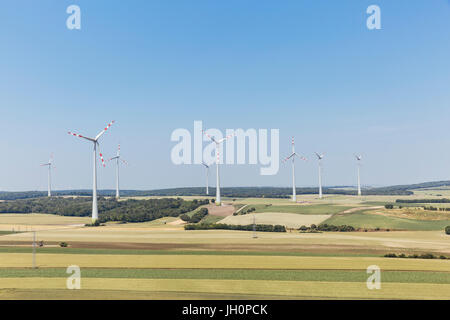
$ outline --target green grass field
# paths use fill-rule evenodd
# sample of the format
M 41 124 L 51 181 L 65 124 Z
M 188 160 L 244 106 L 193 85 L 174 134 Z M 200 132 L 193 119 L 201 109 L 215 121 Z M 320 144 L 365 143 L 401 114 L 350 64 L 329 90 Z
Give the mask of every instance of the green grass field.
M 376 228 L 406 230 L 420 230 L 424 231 L 435 230 L 443 230 L 446 226 L 450 225 L 450 220 L 423 220 L 409 219 L 377 215 L 361 212 L 358 212 L 347 215 L 339 216 L 334 216 L 323 222 L 332 225 L 350 225 L 356 228 L 368 228 L 372 229 Z
M 257 213 L 268 212 L 291 213 L 310 215 L 325 215 L 338 213 L 352 208 L 352 206 L 345 206 L 324 204 L 322 205 L 274 205 L 270 206 L 264 205 L 254 205 L 249 207 L 255 207 Z
M 278 225 L 276 224 L 283 225 L 289 228 L 294 228 L 298 229 L 302 226 L 310 226 L 312 223 L 317 225 L 324 221 L 330 217 L 330 215 L 318 214 L 295 214 L 291 213 L 269 212 L 262 212 L 264 213 L 249 214 L 233 216 L 226 217 L 225 219 L 218 221 L 221 223 L 235 225 L 249 225 L 253 223 L 254 220 L 256 224 Z
M 367 273 L 363 271 L 319 270 L 268 270 L 260 269 L 256 270 L 238 269 L 227 270 L 222 269 L 139 269 L 85 268 L 82 271 L 83 278 L 154 279 L 201 279 L 232 280 L 303 281 L 357 282 L 363 282 L 367 280 Z M 397 283 L 435 283 L 450 284 L 450 272 L 434 272 L 410 271 L 406 272 L 402 271 L 385 271 L 383 274 L 383 281 Z M 0 268 L 0 278 L 63 278 L 67 276 L 66 268 L 50 268 L 40 269 L 18 268 L 8 269 Z

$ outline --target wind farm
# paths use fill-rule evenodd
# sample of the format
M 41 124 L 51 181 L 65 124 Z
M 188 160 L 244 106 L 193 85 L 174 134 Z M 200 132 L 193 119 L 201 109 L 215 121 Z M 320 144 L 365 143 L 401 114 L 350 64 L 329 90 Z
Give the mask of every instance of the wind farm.
M 209 165 L 202 161 L 206 179 L 205 187 L 141 191 L 119 190 L 119 165 L 128 163 L 121 158 L 121 145 L 117 147 L 116 154 L 107 161 L 115 164 L 115 190 L 97 190 L 96 162 L 99 138 L 111 127 L 112 121 L 94 138 L 68 133 L 93 143 L 93 189 L 91 194 L 78 191 L 51 191 L 50 174 L 53 158 L 41 165 L 49 168 L 47 197 L 37 195 L 15 194 L 15 200 L 0 200 L 0 278 L 4 289 L 0 288 L 0 299 L 91 299 L 95 297 L 103 299 L 389 299 L 449 299 L 450 278 L 448 274 L 450 257 L 445 231 L 450 222 L 450 201 L 442 201 L 450 196 L 450 182 L 380 188 L 366 186 L 363 197 L 360 176 L 361 155 L 355 156 L 357 163 L 357 185 L 351 188 L 322 186 L 322 164 L 325 154 L 314 152 L 318 162 L 318 188 L 296 187 L 294 158 L 307 160 L 296 151 L 294 138 L 291 139 L 291 154 L 282 161 L 292 163 L 292 188 L 221 188 L 219 172 L 221 143 L 235 139 L 235 134 L 219 139 L 204 133 L 214 145 L 216 173 L 216 197 L 209 196 Z M 83 291 L 64 291 L 64 281 L 60 280 L 65 267 L 74 262 L 83 270 Z M 374 293 L 366 289 L 364 268 L 371 264 L 383 267 L 385 290 Z M 32 236 L 33 259 L 27 251 Z M 104 166 L 103 154 L 98 154 Z
M 133 5 L 101 0 L 56 4 L 46 1 L 24 8 L 12 0 L 1 2 L 0 32 L 6 45 L 0 52 L 1 113 L 0 122 L 0 303 L 5 300 L 149 300 L 146 312 L 162 310 L 167 318 L 197 319 L 196 314 L 182 313 L 182 306 L 215 306 L 214 300 L 226 301 L 222 305 L 269 305 L 275 300 L 450 300 L 450 149 L 447 145 L 450 91 L 446 85 L 450 72 L 448 36 L 450 7 L 447 1 L 377 1 L 376 5 L 354 0 L 340 2 L 300 1 L 215 1 L 201 2 L 135 1 Z M 297 318 L 305 310 L 322 311 L 309 302 L 293 304 Z M 283 309 L 268 308 L 268 320 L 286 317 L 275 313 Z M 224 318 L 218 307 L 214 315 L 202 314 L 213 319 Z M 131 311 L 115 303 L 112 312 Z M 253 318 L 250 312 L 225 318 Z M 181 300 L 169 305 L 160 300 Z M 22 309 L 37 315 L 34 307 Z M 336 307 L 322 309 L 337 314 Z

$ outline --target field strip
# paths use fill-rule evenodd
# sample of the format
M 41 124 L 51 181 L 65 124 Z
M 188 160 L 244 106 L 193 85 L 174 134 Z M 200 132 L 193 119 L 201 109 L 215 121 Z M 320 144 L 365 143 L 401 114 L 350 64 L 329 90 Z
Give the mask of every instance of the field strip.
M 81 290 L 125 290 L 159 292 L 221 293 L 226 294 L 247 294 L 283 296 L 317 297 L 369 299 L 450 299 L 450 284 L 382 283 L 380 290 L 368 290 L 365 282 L 360 283 L 356 282 L 347 283 L 337 282 L 320 282 L 270 281 L 238 280 L 205 280 L 175 279 L 119 279 L 81 278 Z M 45 289 L 50 290 L 66 288 L 66 278 L 9 278 L 0 280 L 0 290 L 5 289 Z
M 59 246 L 51 247 L 48 246 L 44 248 L 37 248 L 37 254 L 74 254 L 97 255 L 101 255 L 105 254 L 112 255 L 224 255 L 247 256 L 328 256 L 326 257 L 333 256 L 333 257 L 340 256 L 350 257 L 354 256 L 375 257 L 381 257 L 381 254 L 367 253 L 330 252 L 292 251 L 246 251 L 239 248 L 235 251 L 223 250 L 198 250 L 199 248 L 187 250 L 164 250 L 142 249 L 100 249 L 78 248 L 60 248 Z M 2 246 L 0 241 L 0 253 L 23 253 L 28 254 L 31 252 L 30 245 L 16 245 L 12 247 L 9 245 Z M 260 250 L 267 249 L 267 247 L 256 247 Z M 317 249 L 315 246 L 312 250 Z
M 66 267 L 70 265 L 77 265 L 81 267 L 116 268 L 144 268 L 177 269 L 181 266 L 185 269 L 194 269 L 198 268 L 209 269 L 283 269 L 287 270 L 291 269 L 346 270 L 366 270 L 369 265 L 378 265 L 382 270 L 415 271 L 450 271 L 450 260 L 399 259 L 391 258 L 361 257 L 319 257 L 283 256 L 246 256 L 218 255 L 214 256 L 208 255 L 155 255 L 151 256 L 131 255 L 103 255 L 99 256 L 78 254 L 73 255 L 69 254 L 38 254 L 36 258 L 38 267 Z M 0 267 L 30 267 L 32 258 L 31 254 L 15 253 L 0 253 Z
M 219 223 L 229 224 L 234 225 L 247 225 L 252 224 L 255 218 L 256 224 L 276 224 L 283 225 L 290 228 L 298 228 L 304 225 L 309 227 L 312 223 L 317 225 L 331 217 L 331 215 L 317 214 L 311 215 L 292 213 L 266 212 L 261 213 L 249 214 L 243 215 L 229 216 L 219 221 Z
M 366 271 L 336 270 L 287 270 L 245 269 L 133 269 L 125 268 L 121 269 L 117 268 L 82 268 L 82 278 L 114 278 L 147 279 L 189 279 L 244 280 L 313 281 L 346 282 L 364 282 L 368 278 Z M 450 272 L 410 271 L 383 271 L 382 276 L 383 282 L 412 283 L 427 283 L 450 284 Z M 37 269 L 25 268 L 0 268 L 0 278 L 60 278 L 67 277 L 66 268 L 41 268 Z

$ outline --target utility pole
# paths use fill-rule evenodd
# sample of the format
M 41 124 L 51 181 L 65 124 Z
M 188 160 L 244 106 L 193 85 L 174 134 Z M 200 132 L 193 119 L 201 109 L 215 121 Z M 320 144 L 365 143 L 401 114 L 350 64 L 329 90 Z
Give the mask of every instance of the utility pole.
M 36 231 L 33 231 L 33 236 L 32 253 L 32 268 L 35 269 L 36 269 Z
M 253 215 L 253 238 L 257 238 L 256 230 L 255 215 L 254 213 Z

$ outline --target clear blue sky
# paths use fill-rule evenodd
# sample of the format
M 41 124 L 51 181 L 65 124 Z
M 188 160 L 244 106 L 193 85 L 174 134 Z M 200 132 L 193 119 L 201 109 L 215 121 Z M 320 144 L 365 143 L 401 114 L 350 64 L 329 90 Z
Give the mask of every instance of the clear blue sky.
M 170 133 L 178 127 L 192 130 L 193 120 L 202 120 L 206 126 L 224 130 L 228 128 L 280 128 L 281 155 L 288 155 L 291 135 L 296 136 L 297 150 L 311 158 L 314 151 L 325 151 L 324 185 L 355 185 L 356 173 L 353 153 L 364 154 L 362 177 L 364 185 L 384 185 L 410 183 L 450 178 L 450 145 L 448 123 L 450 115 L 450 4 L 448 0 L 370 0 L 315 1 L 234 0 L 162 1 L 15 0 L 0 2 L 0 144 L 2 151 L 0 162 L 0 190 L 33 190 L 46 188 L 46 172 L 39 165 L 47 160 L 52 151 L 55 155 L 54 187 L 58 189 L 91 187 L 91 145 L 66 134 L 70 130 L 93 136 L 112 119 L 118 121 L 104 137 L 101 148 L 108 157 L 114 154 L 117 143 L 122 143 L 123 156 L 131 165 L 122 169 L 122 187 L 128 189 L 146 189 L 203 185 L 204 173 L 200 166 L 174 166 L 170 160 Z M 259 166 L 222 166 L 222 186 L 290 186 L 290 166 L 282 166 L 277 176 L 259 176 Z M 317 169 L 315 160 L 297 166 L 297 186 L 316 185 Z M 381 6 L 382 30 L 369 31 L 366 27 L 366 9 L 371 3 Z M 81 6 L 82 30 L 68 30 L 66 8 L 72 4 Z M 99 170 L 99 188 L 114 188 L 114 172 L 112 166 Z

